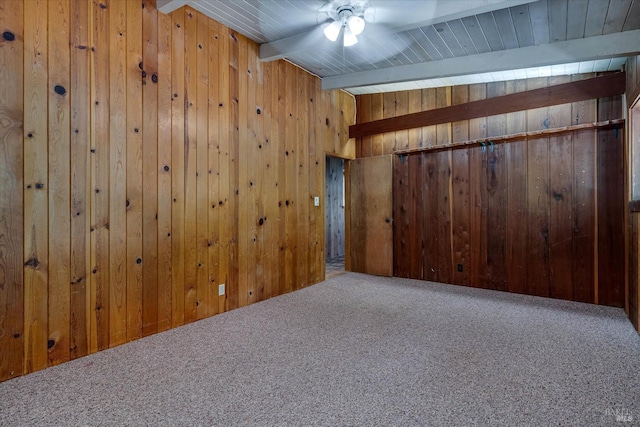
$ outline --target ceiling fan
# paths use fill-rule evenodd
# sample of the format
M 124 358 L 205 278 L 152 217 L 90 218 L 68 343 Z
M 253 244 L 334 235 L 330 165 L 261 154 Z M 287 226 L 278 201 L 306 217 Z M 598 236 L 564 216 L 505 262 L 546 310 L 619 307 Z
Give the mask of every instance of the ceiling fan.
M 325 26 L 323 31 L 326 38 L 334 42 L 342 35 L 343 46 L 347 47 L 354 45 L 358 42 L 357 36 L 361 34 L 365 28 L 366 22 L 374 22 L 375 18 L 375 9 L 369 6 L 369 0 L 330 0 L 317 11 L 328 15 L 329 23 Z

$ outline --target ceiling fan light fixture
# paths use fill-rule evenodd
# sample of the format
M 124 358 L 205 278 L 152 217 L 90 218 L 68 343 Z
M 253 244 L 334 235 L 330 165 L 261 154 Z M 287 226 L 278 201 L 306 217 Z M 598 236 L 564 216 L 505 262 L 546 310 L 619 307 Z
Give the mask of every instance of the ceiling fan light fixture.
M 341 22 L 337 21 L 333 21 L 333 22 L 324 28 L 324 34 L 330 41 L 335 42 L 337 39 L 340 33 L 342 26 Z
M 353 15 L 348 18 L 347 22 L 349 30 L 356 36 L 360 34 L 364 31 L 365 25 L 365 20 L 358 16 Z
M 344 33 L 343 44 L 346 48 L 347 47 L 354 45 L 359 42 L 358 41 L 357 36 L 353 33 L 349 27 L 346 27 Z

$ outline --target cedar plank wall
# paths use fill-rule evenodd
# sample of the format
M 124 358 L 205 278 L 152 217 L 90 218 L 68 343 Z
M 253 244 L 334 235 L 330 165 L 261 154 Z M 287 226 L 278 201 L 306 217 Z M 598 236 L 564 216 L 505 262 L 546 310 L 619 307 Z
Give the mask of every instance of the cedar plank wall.
M 628 279 L 628 301 L 627 312 L 636 329 L 640 332 L 640 212 L 636 209 L 627 211 L 628 218 L 627 241 L 629 258 Z M 626 163 L 627 171 L 626 175 L 628 187 L 626 189 L 625 200 L 630 201 L 637 197 L 637 190 L 631 191 L 630 185 L 637 189 L 638 182 L 630 182 L 633 176 L 638 176 L 639 158 L 637 151 L 639 142 L 636 135 L 636 141 L 631 141 L 632 136 L 630 131 L 627 140 L 627 146 L 625 151 L 627 155 Z M 627 84 L 626 91 L 627 107 L 631 107 L 632 103 L 640 96 L 640 55 L 628 59 L 626 63 Z M 636 131 L 634 135 L 640 134 L 640 105 L 636 104 L 633 123 Z M 628 156 L 633 152 L 633 157 Z
M 321 281 L 324 277 L 324 212 L 313 206 L 313 195 L 324 199 L 325 153 L 344 158 L 354 158 L 356 145 L 346 137 L 356 108 L 352 96 L 340 91 L 322 92 L 319 79 L 286 62 L 259 63 L 258 45 L 190 8 L 182 8 L 169 16 L 156 12 L 154 1 L 60 0 L 22 1 L 0 0 L 0 75 L 0 380 L 5 380 Z M 226 283 L 226 296 L 218 297 L 219 283 Z
M 617 306 L 624 305 L 624 244 L 622 174 L 622 151 L 623 129 L 583 131 L 499 144 L 483 153 L 480 146 L 398 155 L 394 161 L 394 275 L 412 278 Z M 467 140 L 622 117 L 621 98 L 594 100 L 432 126 L 356 139 L 357 157 L 391 153 L 398 149 L 411 149 Z M 571 76 L 533 79 L 360 96 L 356 98 L 359 122 L 456 104 L 568 82 Z

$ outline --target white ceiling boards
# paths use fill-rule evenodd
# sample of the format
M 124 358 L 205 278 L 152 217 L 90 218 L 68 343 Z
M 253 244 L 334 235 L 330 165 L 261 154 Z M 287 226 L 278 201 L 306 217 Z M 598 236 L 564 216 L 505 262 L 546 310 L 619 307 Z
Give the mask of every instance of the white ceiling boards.
M 346 47 L 326 39 L 322 31 L 331 21 L 325 11 L 328 1 L 318 0 L 158 0 L 159 9 L 166 14 L 186 4 L 259 43 L 261 59 L 266 61 L 284 58 L 323 78 L 323 89 L 344 88 L 355 93 L 365 93 L 444 85 L 493 81 L 503 76 L 534 74 L 536 67 L 543 67 L 538 73 L 557 73 L 575 70 L 610 71 L 625 61 L 620 58 L 640 53 L 640 0 L 369 0 L 367 5 L 375 10 L 373 22 L 368 22 L 356 45 Z M 343 2 L 332 0 L 331 5 Z

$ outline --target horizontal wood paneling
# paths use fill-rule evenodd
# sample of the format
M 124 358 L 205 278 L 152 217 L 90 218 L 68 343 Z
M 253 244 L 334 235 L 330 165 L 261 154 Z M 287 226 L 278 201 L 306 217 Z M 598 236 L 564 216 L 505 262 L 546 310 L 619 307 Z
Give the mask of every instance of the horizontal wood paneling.
M 286 62 L 260 63 L 256 44 L 190 8 L 180 9 L 168 16 L 157 13 L 154 0 L 137 2 L 74 0 L 23 2 L 0 0 L 2 29 L 15 35 L 0 42 L 0 176 L 0 380 L 4 380 L 321 281 L 324 277 L 324 209 L 313 205 L 314 195 L 324 201 L 324 153 L 344 158 L 355 157 L 355 142 L 348 139 L 348 126 L 354 123 L 354 98 L 342 91 L 322 92 L 317 78 Z M 218 285 L 225 283 L 226 294 L 218 297 Z

